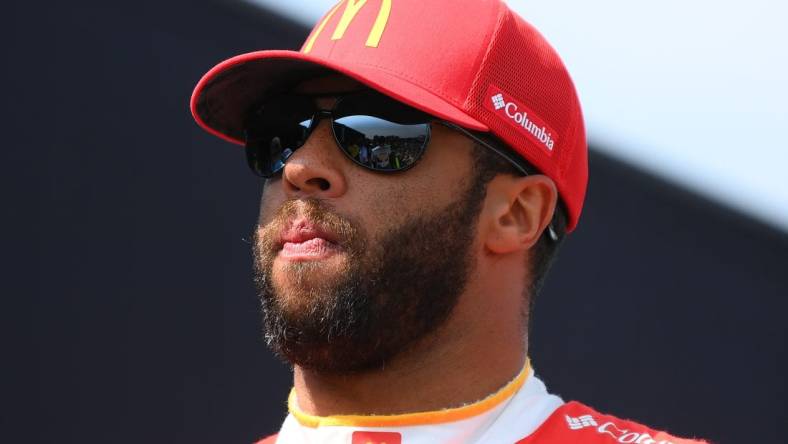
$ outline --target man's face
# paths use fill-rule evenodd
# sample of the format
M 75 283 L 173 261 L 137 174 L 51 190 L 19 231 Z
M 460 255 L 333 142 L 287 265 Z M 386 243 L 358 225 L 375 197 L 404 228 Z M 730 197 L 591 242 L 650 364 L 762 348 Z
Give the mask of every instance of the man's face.
M 349 160 L 336 145 L 325 119 L 306 142 L 288 161 L 281 176 L 267 181 L 263 193 L 260 218 L 255 241 L 255 278 L 263 307 L 266 342 L 277 354 L 295 365 L 320 371 L 338 373 L 357 372 L 377 368 L 426 337 L 445 323 L 457 302 L 474 267 L 476 222 L 485 190 L 476 184 L 472 173 L 471 156 L 472 143 L 462 135 L 433 123 L 431 140 L 421 160 L 408 171 L 387 174 L 368 171 Z M 330 109 L 331 99 L 319 104 Z

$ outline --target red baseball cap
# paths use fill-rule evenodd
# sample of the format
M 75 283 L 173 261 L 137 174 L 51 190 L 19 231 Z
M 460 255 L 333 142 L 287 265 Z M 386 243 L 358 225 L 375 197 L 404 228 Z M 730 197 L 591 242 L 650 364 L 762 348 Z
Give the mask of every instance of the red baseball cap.
M 582 113 L 575 87 L 560 57 L 538 31 L 498 0 L 341 0 L 317 24 L 299 51 L 272 50 L 247 53 L 229 59 L 212 68 L 198 83 L 191 98 L 191 111 L 198 124 L 211 133 L 236 144 L 244 144 L 243 121 L 251 107 L 272 93 L 288 90 L 305 80 L 333 72 L 343 74 L 408 105 L 471 130 L 491 132 L 556 183 L 568 215 L 567 231 L 573 231 L 580 216 L 587 185 L 587 146 Z

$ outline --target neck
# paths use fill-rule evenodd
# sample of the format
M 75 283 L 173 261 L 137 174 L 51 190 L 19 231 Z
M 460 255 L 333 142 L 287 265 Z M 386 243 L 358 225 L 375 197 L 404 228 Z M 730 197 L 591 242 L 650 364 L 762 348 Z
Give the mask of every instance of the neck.
M 455 407 L 481 400 L 510 382 L 523 369 L 527 352 L 527 339 L 523 333 L 520 311 L 491 308 L 489 302 L 482 305 L 470 302 L 458 305 L 449 321 L 429 338 L 421 341 L 407 352 L 386 363 L 385 368 L 358 374 L 346 375 L 331 375 L 298 367 L 294 368 L 294 385 L 299 409 L 307 414 L 319 416 L 344 415 L 387 415 L 438 410 Z

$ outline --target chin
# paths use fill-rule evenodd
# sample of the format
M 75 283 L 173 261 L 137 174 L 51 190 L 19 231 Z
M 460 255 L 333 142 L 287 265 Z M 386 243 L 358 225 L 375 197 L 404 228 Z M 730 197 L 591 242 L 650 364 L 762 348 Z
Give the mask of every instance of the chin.
M 319 261 L 304 261 L 300 262 L 288 262 L 274 267 L 272 277 L 273 286 L 278 299 L 288 306 L 305 304 L 329 292 L 345 276 L 338 264 Z

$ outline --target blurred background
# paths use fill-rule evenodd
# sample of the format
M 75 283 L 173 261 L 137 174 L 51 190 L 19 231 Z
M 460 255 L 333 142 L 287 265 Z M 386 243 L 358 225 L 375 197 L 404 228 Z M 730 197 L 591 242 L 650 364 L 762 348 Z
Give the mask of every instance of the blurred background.
M 2 125 L 3 213 L 2 360 L 0 364 L 0 443 L 248 443 L 279 428 L 290 386 L 290 370 L 270 356 L 262 343 L 258 310 L 252 283 L 249 238 L 256 216 L 261 183 L 247 171 L 241 150 L 201 131 L 192 119 L 187 106 L 193 86 L 215 63 L 237 54 L 265 48 L 297 48 L 331 1 L 193 0 L 110 2 L 80 0 L 73 2 L 12 2 L 2 7 L 3 89 Z M 782 130 L 788 126 L 787 5 L 769 0 L 637 3 L 615 0 L 554 2 L 526 0 L 509 4 L 544 33 L 563 56 L 576 81 L 584 106 L 591 143 L 589 193 L 580 225 L 568 241 L 536 305 L 530 352 L 536 371 L 556 394 L 681 435 L 703 436 L 717 443 L 784 443 L 786 418 L 786 310 L 788 306 L 788 148 Z

